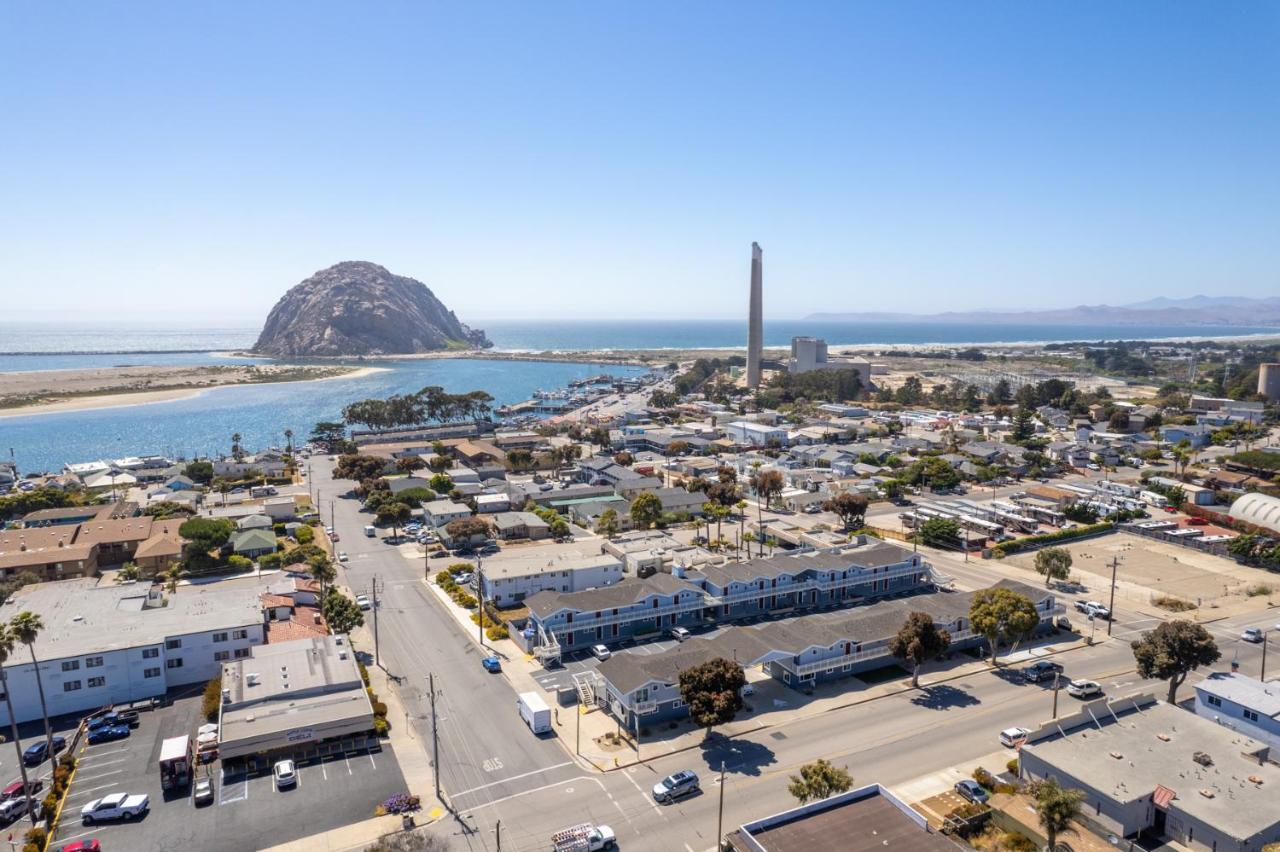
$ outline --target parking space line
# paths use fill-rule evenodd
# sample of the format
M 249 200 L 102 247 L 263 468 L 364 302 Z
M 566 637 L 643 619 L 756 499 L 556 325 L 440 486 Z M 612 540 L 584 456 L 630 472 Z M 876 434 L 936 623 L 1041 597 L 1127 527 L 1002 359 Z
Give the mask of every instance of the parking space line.
M 106 772 L 83 776 L 82 780 L 95 780 L 100 778 L 123 773 L 125 769 L 118 769 Z
M 327 771 L 324 765 L 324 761 L 321 761 L 320 764 L 322 771 L 322 776 L 325 781 L 327 781 Z
M 353 774 L 351 768 L 349 758 L 344 754 L 343 758 L 347 768 L 349 775 Z
M 372 752 L 367 753 L 371 763 L 376 771 L 376 763 L 374 760 Z

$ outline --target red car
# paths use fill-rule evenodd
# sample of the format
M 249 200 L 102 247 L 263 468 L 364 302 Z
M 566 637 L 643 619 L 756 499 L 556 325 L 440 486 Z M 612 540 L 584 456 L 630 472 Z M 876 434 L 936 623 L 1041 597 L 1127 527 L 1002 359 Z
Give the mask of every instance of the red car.
M 7 801 L 23 794 L 23 783 L 20 781 L 15 781 L 0 791 L 0 802 Z M 43 781 L 38 779 L 33 779 L 28 782 L 31 794 L 36 794 L 43 788 Z
M 100 842 L 96 839 L 86 839 L 72 842 L 61 847 L 60 852 L 101 852 Z
M 331 541 L 336 542 L 340 541 L 340 535 L 336 531 L 330 535 Z
M 1207 519 L 1193 516 L 1188 518 L 1187 523 L 1188 525 L 1199 526 L 1205 526 L 1210 523 Z

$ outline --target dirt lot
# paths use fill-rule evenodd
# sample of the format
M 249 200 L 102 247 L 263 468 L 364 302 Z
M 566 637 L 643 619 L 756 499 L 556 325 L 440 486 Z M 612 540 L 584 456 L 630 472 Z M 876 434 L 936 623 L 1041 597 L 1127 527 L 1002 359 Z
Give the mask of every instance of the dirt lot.
M 1072 572 L 1090 589 L 1104 589 L 1110 584 L 1111 558 L 1120 557 L 1117 578 L 1120 583 L 1147 590 L 1153 595 L 1169 595 L 1192 601 L 1199 599 L 1205 602 L 1229 595 L 1243 595 L 1246 589 L 1265 581 L 1267 575 L 1229 560 L 1188 548 L 1123 533 L 1118 533 L 1066 546 L 1073 556 Z M 1034 572 L 1035 553 L 1023 553 L 1008 558 L 1007 562 Z

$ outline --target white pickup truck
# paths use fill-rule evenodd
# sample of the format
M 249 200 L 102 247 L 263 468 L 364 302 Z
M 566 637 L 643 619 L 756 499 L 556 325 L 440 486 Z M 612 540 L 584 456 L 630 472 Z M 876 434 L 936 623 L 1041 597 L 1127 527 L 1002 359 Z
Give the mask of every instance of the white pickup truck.
M 616 837 L 614 831 L 607 825 L 596 826 L 590 823 L 584 823 L 564 829 L 552 835 L 553 852 L 599 852 L 599 850 L 613 850 L 616 846 Z
M 82 824 L 89 825 L 100 821 L 121 820 L 128 821 L 145 813 L 149 807 L 149 796 L 145 794 L 115 793 L 90 802 L 81 809 Z

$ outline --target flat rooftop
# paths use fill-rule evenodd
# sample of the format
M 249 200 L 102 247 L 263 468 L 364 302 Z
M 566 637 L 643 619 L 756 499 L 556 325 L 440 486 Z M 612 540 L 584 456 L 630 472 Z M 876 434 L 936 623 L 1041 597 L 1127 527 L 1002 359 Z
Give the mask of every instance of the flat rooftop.
M 45 626 L 35 642 L 36 655 L 44 661 L 164 643 L 166 638 L 216 630 L 259 625 L 264 622 L 259 596 L 267 584 L 230 587 L 217 583 L 205 585 L 184 585 L 174 594 L 154 592 L 155 587 L 145 583 L 98 586 L 95 578 L 81 578 L 30 585 L 18 591 L 0 609 L 0 621 L 7 622 L 20 611 L 31 611 L 41 616 Z M 155 603 L 163 600 L 163 605 L 147 606 L 149 594 Z M 11 664 L 21 664 L 21 658 L 14 657 Z
M 727 840 L 737 852 L 819 852 L 826 850 L 845 852 L 882 852 L 896 850 L 903 852 L 958 852 L 963 849 L 945 836 L 930 832 L 922 817 L 913 814 L 908 807 L 877 784 L 748 824 L 729 834 Z
M 372 728 L 372 707 L 361 678 L 353 651 L 343 636 L 324 635 L 281 643 L 255 646 L 251 658 L 232 662 L 223 667 L 222 684 L 229 697 L 223 704 L 220 734 L 223 745 L 237 751 L 236 744 L 261 743 L 279 735 L 298 730 L 325 730 L 333 726 L 367 722 Z
M 1267 745 L 1162 701 L 1121 714 L 1097 713 L 1099 726 L 1091 720 L 1066 732 L 1023 745 L 1023 750 L 1118 802 L 1131 802 L 1149 798 L 1158 784 L 1174 791 L 1176 797 L 1171 806 L 1238 838 L 1249 838 L 1280 821 L 1276 790 L 1280 788 L 1280 766 L 1260 761 L 1251 755 L 1266 756 Z M 1198 753 L 1206 754 L 1212 762 L 1206 767 L 1193 758 Z

